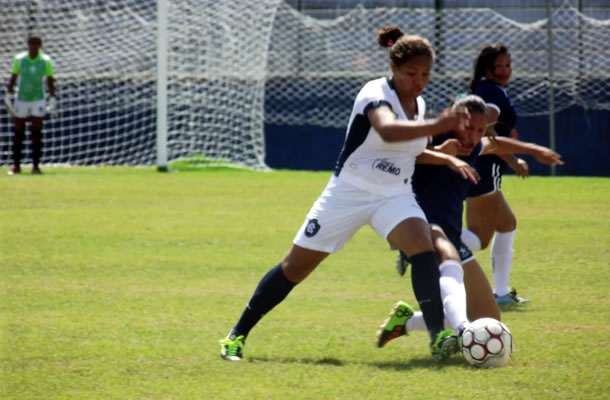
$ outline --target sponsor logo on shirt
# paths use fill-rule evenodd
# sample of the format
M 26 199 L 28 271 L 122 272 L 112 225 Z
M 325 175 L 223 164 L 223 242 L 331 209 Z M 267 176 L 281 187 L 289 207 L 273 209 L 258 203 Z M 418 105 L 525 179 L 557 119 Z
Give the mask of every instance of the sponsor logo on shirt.
M 401 174 L 401 168 L 397 166 L 393 163 L 387 159 L 383 158 L 385 159 L 377 159 L 373 161 L 372 168 L 374 170 L 379 170 L 383 172 L 397 176 Z

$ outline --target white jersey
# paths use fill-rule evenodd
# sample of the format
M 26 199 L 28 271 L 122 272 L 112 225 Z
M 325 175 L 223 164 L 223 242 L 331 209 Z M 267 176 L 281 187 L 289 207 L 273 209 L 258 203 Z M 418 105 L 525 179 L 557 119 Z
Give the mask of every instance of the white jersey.
M 423 137 L 407 141 L 393 142 L 385 142 L 376 130 L 371 126 L 367 113 L 373 108 L 381 106 L 389 106 L 399 120 L 408 120 L 397 95 L 388 78 L 381 78 L 369 82 L 362 88 L 355 100 L 349 123 L 343 148 L 339 156 L 334 172 L 337 178 L 361 189 L 378 195 L 389 196 L 412 192 L 411 179 L 415 165 L 415 158 L 424 151 L 428 143 L 428 137 Z M 425 110 L 425 102 L 421 96 L 416 99 L 417 103 L 417 113 L 416 121 L 423 121 Z

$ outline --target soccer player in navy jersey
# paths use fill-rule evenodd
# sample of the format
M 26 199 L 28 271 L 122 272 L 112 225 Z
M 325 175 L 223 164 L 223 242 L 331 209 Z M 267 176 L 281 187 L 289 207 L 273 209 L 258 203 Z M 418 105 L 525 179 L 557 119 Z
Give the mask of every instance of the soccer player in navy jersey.
M 465 286 L 468 317 L 470 321 L 485 317 L 500 319 L 500 314 L 489 283 L 483 271 L 469 249 L 461 240 L 463 203 L 471 184 L 460 177 L 450 170 L 441 166 L 417 164 L 413 177 L 413 188 L 418 202 L 425 213 L 431 227 L 434 245 L 441 261 L 440 285 L 442 299 L 455 301 L 444 304 L 447 317 L 446 326 L 454 328 L 459 335 L 459 325 L 449 317 L 453 314 L 447 311 L 447 307 L 456 307 L 455 300 L 446 295 L 456 283 L 463 282 Z M 454 155 L 471 165 L 475 165 L 478 159 L 487 154 L 511 154 L 518 153 L 529 154 L 539 161 L 548 165 L 562 165 L 560 155 L 545 147 L 504 137 L 483 137 L 487 131 L 489 108 L 479 96 L 469 95 L 457 100 L 453 106 L 455 109 L 464 108 L 469 111 L 470 118 L 466 127 L 433 137 L 432 149 Z M 415 312 L 407 303 L 400 301 L 393 308 L 388 319 L 382 325 L 377 334 L 377 343 L 380 348 L 390 341 L 413 330 L 425 330 L 426 326 L 421 314 Z
M 326 187 L 314 204 L 294 239 L 292 247 L 283 260 L 262 278 L 239 319 L 226 338 L 220 341 L 222 358 L 228 360 L 241 360 L 247 335 L 261 318 L 283 300 L 295 286 L 306 278 L 328 255 L 337 252 L 364 224 L 369 224 L 379 236 L 409 255 L 413 267 L 411 271 L 413 290 L 422 310 L 431 341 L 430 349 L 434 358 L 439 361 L 449 356 L 457 346 L 457 337 L 449 330 L 444 329 L 444 316 L 439 284 L 439 267 L 425 215 L 415 200 L 411 187 L 411 180 L 416 158 L 420 161 L 448 166 L 463 177 L 476 181 L 472 167 L 455 157 L 427 150 L 428 138 L 449 130 L 460 129 L 470 117 L 465 110 L 447 110 L 436 120 L 424 120 L 425 102 L 420 95 L 428 83 L 435 54 L 428 41 L 420 37 L 406 35 L 396 26 L 389 26 L 378 31 L 378 42 L 383 47 L 389 48 L 391 78 L 381 78 L 368 82 L 357 95 L 346 133 L 345 142 L 334 171 Z M 458 314 L 453 319 L 467 321 L 465 306 L 449 310 Z M 465 298 L 465 288 L 457 283 L 452 288 L 459 293 L 453 295 Z
M 516 230 L 516 218 L 501 190 L 502 176 L 507 166 L 511 167 L 517 175 L 524 178 L 528 176 L 528 166 L 525 161 L 511 155 L 484 155 L 477 160 L 476 168 L 481 178 L 479 184 L 471 186 L 467 195 L 466 218 L 468 228 L 463 230 L 462 239 L 472 251 L 486 249 L 493 236 L 491 257 L 496 300 L 500 304 L 526 303 L 527 299 L 518 296 L 516 290 L 510 288 L 509 281 L 513 257 L 513 246 Z M 512 74 L 511 57 L 507 48 L 500 45 L 484 47 L 475 61 L 473 77 L 469 88 L 470 92 L 479 96 L 487 103 L 490 123 L 494 123 L 495 130 L 498 136 L 518 139 L 518 134 L 515 128 L 517 117 L 515 108 L 506 90 L 507 85 Z

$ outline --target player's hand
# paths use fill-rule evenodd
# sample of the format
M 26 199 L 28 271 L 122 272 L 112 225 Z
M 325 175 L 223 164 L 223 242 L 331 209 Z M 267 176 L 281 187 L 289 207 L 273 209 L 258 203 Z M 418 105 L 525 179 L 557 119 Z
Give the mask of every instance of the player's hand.
M 434 146 L 433 150 L 436 151 L 453 156 L 456 156 L 460 150 L 461 147 L 458 140 L 456 139 L 448 139 L 441 144 L 436 146 Z
M 460 130 L 464 129 L 470 118 L 469 112 L 465 109 L 445 109 L 438 119 L 439 132 L 436 134 L 440 134 L 456 130 Z
M 14 117 L 16 115 L 14 107 L 12 101 L 12 97 L 11 93 L 7 91 L 5 94 L 4 99 L 4 103 L 7 110 L 10 115 Z
M 47 101 L 46 112 L 48 114 L 52 116 L 53 118 L 57 116 L 57 114 L 56 107 L 57 109 L 56 99 L 54 96 L 50 96 L 48 102 Z
M 538 150 L 534 155 L 534 158 L 538 161 L 546 165 L 553 166 L 562 165 L 565 163 L 561 159 L 561 155 L 545 147 L 540 146 Z
M 523 178 L 527 178 L 529 175 L 529 167 L 526 161 L 522 159 L 518 158 L 513 158 L 513 161 L 509 164 L 517 176 L 519 176 Z
M 467 179 L 476 184 L 480 179 L 478 172 L 466 162 L 455 157 L 451 156 L 449 159 L 448 167 L 455 172 L 459 174 L 465 179 Z

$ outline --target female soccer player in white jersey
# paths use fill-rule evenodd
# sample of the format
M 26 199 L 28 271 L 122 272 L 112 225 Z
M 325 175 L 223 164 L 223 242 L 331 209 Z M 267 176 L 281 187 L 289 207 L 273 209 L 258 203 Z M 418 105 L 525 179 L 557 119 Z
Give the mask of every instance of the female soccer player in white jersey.
M 226 338 L 220 341 L 222 358 L 229 360 L 241 360 L 246 337 L 262 317 L 285 298 L 296 284 L 304 280 L 329 254 L 338 252 L 362 225 L 368 224 L 384 239 L 407 254 L 411 260 L 413 289 L 424 315 L 431 339 L 431 351 L 435 359 L 444 359 L 458 342 L 450 330 L 444 330 L 443 321 L 444 317 L 439 284 L 439 266 L 433 248 L 429 226 L 422 211 L 415 200 L 411 187 L 411 180 L 416 158 L 421 162 L 447 165 L 463 177 L 476 181 L 472 168 L 466 163 L 454 157 L 426 150 L 429 136 L 460 128 L 469 118 L 468 112 L 461 110 L 447 110 L 438 119 L 424 121 L 425 103 L 420 96 L 428 82 L 434 59 L 434 52 L 428 41 L 420 37 L 404 35 L 396 25 L 381 29 L 378 33 L 378 41 L 382 47 L 390 47 L 391 78 L 381 78 L 368 82 L 361 90 L 355 100 L 344 143 L 333 174 L 324 190 L 307 215 L 293 242 L 293 246 L 283 260 L 262 278 L 239 319 Z
M 13 60 L 12 73 L 8 85 L 5 101 L 6 106 L 15 117 L 15 134 L 13 140 L 13 166 L 9 171 L 10 175 L 21 173 L 20 161 L 25 133 L 26 118 L 31 117 L 32 159 L 33 163 L 32 174 L 41 174 L 39 165 L 42 154 L 42 138 L 43 118 L 47 109 L 53 111 L 55 104 L 55 88 L 52 62 L 48 55 L 41 53 L 42 41 L 39 36 L 29 36 L 28 41 L 28 51 L 17 54 Z M 46 77 L 50 97 L 48 107 L 45 100 L 43 81 Z M 14 109 L 11 103 L 14 87 L 19 79 L 19 84 Z
M 525 161 L 510 155 L 484 155 L 477 160 L 476 168 L 481 178 L 479 184 L 470 187 L 467 197 L 466 217 L 467 229 L 463 229 L 462 240 L 473 251 L 485 249 L 493 238 L 491 257 L 496 300 L 500 304 L 526 303 L 527 299 L 517 296 L 516 289 L 510 290 L 509 281 L 513 257 L 513 246 L 516 230 L 516 219 L 508 203 L 501 190 L 501 179 L 507 165 L 511 167 L 517 175 L 525 178 L 528 174 L 528 166 Z M 495 123 L 494 127 L 498 136 L 517 139 L 518 135 L 515 126 L 517 118 L 516 111 L 505 89 L 511 77 L 511 57 L 507 47 L 497 45 L 484 47 L 475 61 L 473 78 L 468 91 L 481 97 L 488 105 L 490 122 Z
M 500 319 L 500 315 L 489 283 L 482 269 L 468 248 L 460 239 L 462 227 L 463 201 L 471 184 L 444 166 L 418 164 L 413 175 L 413 187 L 417 200 L 431 225 L 433 242 L 441 260 L 441 291 L 446 307 L 460 307 L 460 301 L 467 301 L 468 319 L 473 320 L 485 317 Z M 522 153 L 532 155 L 539 161 L 548 165 L 561 165 L 560 155 L 544 147 L 503 137 L 493 138 L 482 138 L 487 130 L 488 108 L 484 100 L 474 95 L 468 95 L 457 100 L 452 107 L 468 109 L 471 118 L 466 126 L 433 138 L 432 146 L 436 150 L 456 155 L 462 160 L 474 166 L 480 156 L 488 154 L 505 154 Z M 384 322 L 377 334 L 377 344 L 380 348 L 390 341 L 413 330 L 426 330 L 426 325 L 421 313 L 415 313 L 407 303 L 400 301 L 393 308 L 388 319 Z M 445 324 L 458 332 L 469 322 L 452 319 L 458 314 L 446 310 L 447 320 Z M 455 298 L 455 293 L 460 293 L 453 289 L 457 282 L 466 284 L 466 299 Z

